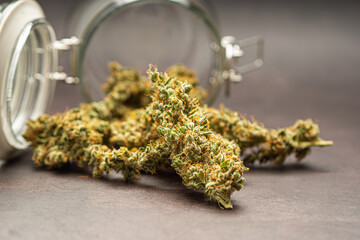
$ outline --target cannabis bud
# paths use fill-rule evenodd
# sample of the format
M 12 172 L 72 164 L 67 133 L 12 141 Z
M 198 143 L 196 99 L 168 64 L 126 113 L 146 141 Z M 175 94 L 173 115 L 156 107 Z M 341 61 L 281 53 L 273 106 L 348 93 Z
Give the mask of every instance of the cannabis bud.
M 322 140 L 319 136 L 319 127 L 311 119 L 303 120 L 298 120 L 294 125 L 287 128 L 281 128 L 277 130 L 273 129 L 266 129 L 263 124 L 254 120 L 250 121 L 243 116 L 239 117 L 238 113 L 232 111 L 221 106 L 219 110 L 213 108 L 209 108 L 205 106 L 202 111 L 207 114 L 212 129 L 227 138 L 237 142 L 241 150 L 241 154 L 246 165 L 250 165 L 257 161 L 263 163 L 271 161 L 278 165 L 282 164 L 291 154 L 295 154 L 297 161 L 301 161 L 305 156 L 309 154 L 311 146 L 330 146 L 334 142 Z

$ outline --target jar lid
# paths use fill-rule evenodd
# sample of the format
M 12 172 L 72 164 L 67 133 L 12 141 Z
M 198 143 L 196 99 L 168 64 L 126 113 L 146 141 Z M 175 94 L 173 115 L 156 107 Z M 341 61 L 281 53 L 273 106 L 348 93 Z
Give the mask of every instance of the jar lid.
M 0 6 L 0 107 L 1 111 L 0 118 L 0 159 L 6 159 L 12 156 L 18 150 L 26 148 L 28 145 L 22 136 L 25 126 L 26 121 L 30 119 L 34 119 L 43 114 L 49 104 L 54 92 L 55 82 L 50 80 L 48 76 L 57 66 L 57 54 L 51 45 L 55 40 L 55 35 L 51 26 L 46 22 L 44 14 L 41 8 L 35 1 L 27 0 L 21 0 Z

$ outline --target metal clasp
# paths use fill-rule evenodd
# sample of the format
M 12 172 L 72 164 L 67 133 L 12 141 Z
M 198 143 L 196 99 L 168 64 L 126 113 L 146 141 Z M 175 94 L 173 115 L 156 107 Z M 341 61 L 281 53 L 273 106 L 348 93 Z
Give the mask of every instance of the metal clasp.
M 53 42 L 53 48 L 57 50 L 59 51 L 57 52 L 71 51 L 72 59 L 73 60 L 76 59 L 76 56 L 78 48 L 80 42 L 78 38 L 74 37 L 70 37 L 72 38 L 67 38 Z M 68 84 L 77 84 L 79 83 L 79 79 L 75 74 L 75 69 L 74 65 L 72 66 L 73 70 L 71 76 L 69 76 L 65 71 L 64 73 L 64 68 L 61 66 L 59 66 L 57 71 L 49 74 L 49 78 L 53 80 L 59 81 L 63 81 Z M 71 64 L 75 64 L 74 60 Z
M 223 73 L 223 77 L 226 82 L 226 95 L 229 96 L 230 94 L 230 82 L 240 82 L 242 79 L 242 74 L 255 70 L 263 66 L 264 58 L 264 40 L 261 36 L 256 36 L 245 39 L 239 40 L 232 36 L 226 36 L 221 39 L 221 44 L 225 49 L 226 62 L 225 69 Z M 236 66 L 240 58 L 244 56 L 243 48 L 249 47 L 254 45 L 258 46 L 257 47 L 257 51 L 256 58 L 254 61 L 241 66 Z

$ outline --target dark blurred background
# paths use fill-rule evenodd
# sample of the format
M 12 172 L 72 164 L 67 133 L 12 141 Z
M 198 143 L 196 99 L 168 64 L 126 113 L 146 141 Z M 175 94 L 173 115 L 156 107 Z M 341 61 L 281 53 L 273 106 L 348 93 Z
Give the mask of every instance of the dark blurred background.
M 83 173 L 56 173 L 33 169 L 29 152 L 11 164 L 3 167 L 0 185 L 2 189 L 0 205 L 1 213 L 0 226 L 0 237 L 46 238 L 52 236 L 78 238 L 136 238 L 181 239 L 195 237 L 199 239 L 260 239 L 360 239 L 360 211 L 359 203 L 360 195 L 359 131 L 360 111 L 360 1 L 268 1 L 214 0 L 206 2 L 218 21 L 222 35 L 232 35 L 240 39 L 260 34 L 265 38 L 265 66 L 259 70 L 245 75 L 243 82 L 231 85 L 231 96 L 227 98 L 223 90 L 215 105 L 221 103 L 248 116 L 253 116 L 269 127 L 280 127 L 290 125 L 298 118 L 313 118 L 320 123 L 321 137 L 335 141 L 334 147 L 313 150 L 312 154 L 299 165 L 292 164 L 291 160 L 283 168 L 255 167 L 246 175 L 247 181 L 243 190 L 233 194 L 234 210 L 225 212 L 219 210 L 200 194 L 185 190 L 176 176 L 168 173 L 158 176 L 142 176 L 138 183 L 131 185 L 114 181 L 87 180 L 76 178 Z M 68 17 L 75 3 L 69 0 L 38 0 L 59 38 L 69 37 L 66 33 Z M 77 87 L 58 84 L 51 113 L 62 111 L 69 107 L 77 106 L 83 100 Z

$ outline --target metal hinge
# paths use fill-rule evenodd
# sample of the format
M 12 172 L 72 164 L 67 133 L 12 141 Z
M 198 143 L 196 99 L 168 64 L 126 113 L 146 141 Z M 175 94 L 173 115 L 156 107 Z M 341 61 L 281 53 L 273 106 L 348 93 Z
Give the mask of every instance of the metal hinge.
M 70 37 L 72 38 L 67 38 L 53 42 L 53 48 L 59 51 L 59 52 L 68 51 L 72 51 L 73 60 L 75 59 L 75 54 L 77 54 L 77 49 L 80 43 L 79 39 L 75 37 Z M 49 74 L 49 78 L 53 80 L 59 81 L 63 81 L 68 84 L 78 84 L 79 82 L 79 78 L 75 75 L 74 70 L 71 76 L 69 76 L 65 71 L 64 73 L 64 68 L 61 66 L 59 66 L 57 71 Z M 75 65 L 74 60 L 73 62 Z
M 261 36 L 256 36 L 245 39 L 239 40 L 232 36 L 226 36 L 221 39 L 221 44 L 225 49 L 226 63 L 225 70 L 223 73 L 223 77 L 226 83 L 226 96 L 230 95 L 230 82 L 241 82 L 243 74 L 257 69 L 263 66 L 264 58 L 264 40 Z M 254 45 L 258 46 L 257 47 L 257 51 L 256 58 L 254 61 L 244 65 L 237 66 L 239 59 L 244 56 L 243 48 L 249 47 Z

